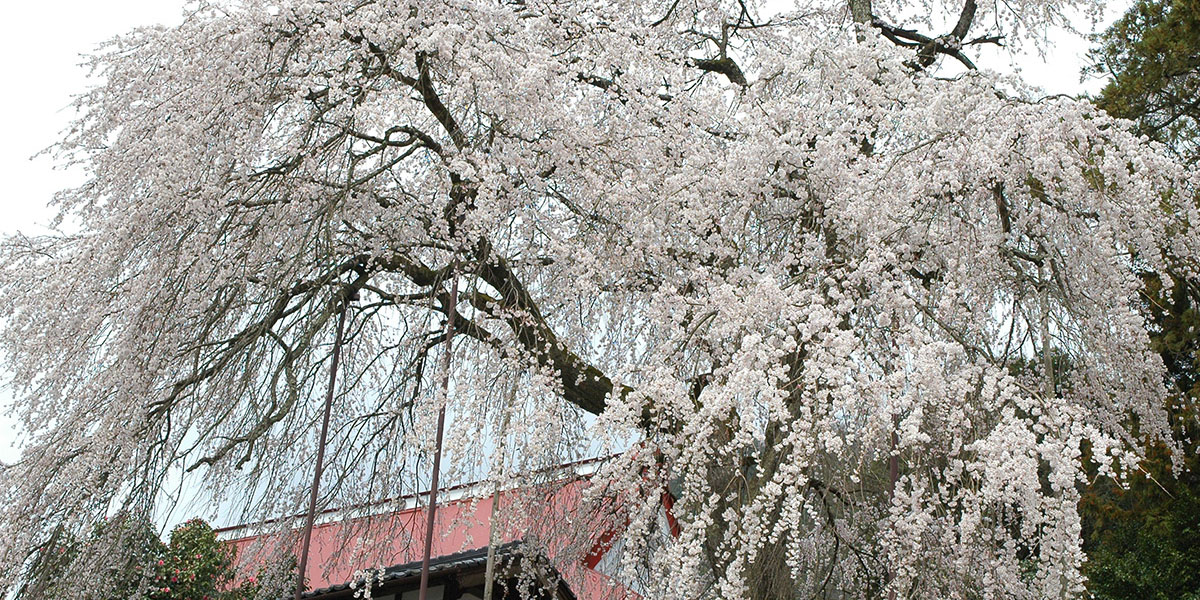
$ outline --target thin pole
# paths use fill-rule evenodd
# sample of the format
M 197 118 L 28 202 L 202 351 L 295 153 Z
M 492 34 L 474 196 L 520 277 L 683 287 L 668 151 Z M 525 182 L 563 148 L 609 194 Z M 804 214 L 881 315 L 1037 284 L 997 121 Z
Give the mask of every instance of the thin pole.
M 299 600 L 303 592 L 310 547 L 320 480 L 323 469 L 323 464 L 331 412 L 331 408 L 343 340 L 343 330 L 349 303 L 352 298 L 347 293 L 343 298 L 337 326 L 322 421 L 312 484 L 301 552 L 297 582 L 294 599 Z
M 497 513 L 501 499 L 500 488 L 500 478 L 503 474 L 505 461 L 505 449 L 506 433 L 511 415 L 510 408 L 514 403 L 516 392 L 515 382 L 510 389 L 506 405 L 502 407 L 504 413 L 499 432 L 499 442 L 494 463 L 497 474 L 497 481 L 494 488 L 489 518 L 489 542 L 486 562 L 483 600 L 491 600 L 495 573 L 495 559 L 497 535 L 496 526 Z
M 450 375 L 450 368 L 458 292 L 458 277 L 451 272 L 452 282 L 445 331 L 445 351 L 442 363 L 443 377 L 441 382 L 442 402 L 438 415 L 435 451 L 432 473 L 429 504 L 427 513 L 424 554 L 423 558 L 418 600 L 426 600 L 429 576 L 429 569 L 434 523 L 436 513 L 445 416 L 445 405 L 448 399 L 448 390 Z
M 495 522 L 497 509 L 501 498 L 499 481 L 494 488 L 492 500 L 491 513 L 489 517 L 489 542 L 486 560 L 484 590 L 484 600 L 490 600 L 492 597 L 495 574 L 496 535 Z
M 898 417 L 893 417 L 893 427 L 890 437 L 890 443 L 891 449 L 888 460 L 889 481 L 888 490 L 889 503 L 894 500 L 896 486 L 898 482 L 899 472 L 898 447 L 898 435 L 896 430 L 899 426 Z M 896 600 L 896 591 L 892 585 L 895 575 L 894 566 L 889 562 L 887 574 L 887 582 L 889 586 L 888 595 L 888 600 Z

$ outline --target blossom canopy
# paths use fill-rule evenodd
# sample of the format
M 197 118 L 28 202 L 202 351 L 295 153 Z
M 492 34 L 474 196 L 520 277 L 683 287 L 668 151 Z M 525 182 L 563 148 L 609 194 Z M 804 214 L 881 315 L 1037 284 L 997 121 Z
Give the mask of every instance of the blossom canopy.
M 21 394 L 16 409 L 29 435 L 21 460 L 0 470 L 0 585 L 17 585 L 25 563 L 56 527 L 80 532 L 114 510 L 146 512 L 171 503 L 180 477 L 247 521 L 297 513 L 303 505 L 312 463 L 337 313 L 351 300 L 321 498 L 325 507 L 371 502 L 424 489 L 437 409 L 449 405 L 448 478 L 511 482 L 586 453 L 617 453 L 592 479 L 589 496 L 622 531 L 625 569 L 643 575 L 646 597 L 1000 597 L 1041 598 L 1081 593 L 1078 503 L 1085 451 L 1108 474 L 1136 461 L 1140 436 L 1166 436 L 1164 373 L 1139 310 L 1139 275 L 1171 267 L 1193 273 L 1198 251 L 1195 175 L 1086 101 L 1042 97 L 1016 79 L 977 69 L 975 49 L 989 43 L 1046 44 L 1044 32 L 1104 3 L 1079 1 L 801 1 L 781 12 L 749 0 L 437 0 L 245 0 L 201 3 L 179 27 L 141 29 L 111 41 L 90 62 L 102 82 L 78 98 L 79 117 L 57 151 L 88 168 L 88 182 L 56 198 L 65 234 L 6 239 L 0 259 L 0 343 Z M 456 319 L 449 399 L 434 386 L 447 314 Z M 663 489 L 671 492 L 679 535 L 664 537 L 658 524 Z M 450 310 L 450 282 L 460 287 L 456 310 Z

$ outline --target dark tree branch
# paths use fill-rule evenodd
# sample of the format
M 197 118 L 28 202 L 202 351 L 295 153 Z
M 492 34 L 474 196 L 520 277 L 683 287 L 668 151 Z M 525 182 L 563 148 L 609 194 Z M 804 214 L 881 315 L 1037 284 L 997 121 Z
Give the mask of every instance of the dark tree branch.
M 614 393 L 623 396 L 633 391 L 626 386 L 617 387 L 606 375 L 571 351 L 560 341 L 545 320 L 532 297 L 503 258 L 492 256 L 490 245 L 483 240 L 476 247 L 479 277 L 500 293 L 500 307 L 488 306 L 486 297 L 474 296 L 471 301 L 482 303 L 476 308 L 496 313 L 498 308 L 504 308 L 503 317 L 524 350 L 533 356 L 540 366 L 553 368 L 560 376 L 565 400 L 593 414 L 600 414 L 605 408 L 608 397 Z
M 152 421 L 171 408 L 183 394 L 195 386 L 214 376 L 233 360 L 240 352 L 268 334 L 277 323 L 310 301 L 320 288 L 331 284 L 347 272 L 360 271 L 362 267 L 361 258 L 356 256 L 341 263 L 318 278 L 298 283 L 278 296 L 265 316 L 221 343 L 227 347 L 220 351 L 218 357 L 190 375 L 175 382 L 167 396 L 148 405 L 147 409 Z M 366 280 L 361 276 L 351 285 L 360 287 Z M 302 301 L 296 304 L 291 301 L 298 297 L 304 297 Z
M 918 70 L 922 70 L 932 65 L 939 54 L 950 55 L 972 71 L 977 69 L 973 62 L 962 52 L 963 46 L 986 43 L 999 43 L 1001 36 L 982 36 L 969 41 L 964 40 L 972 25 L 977 11 L 977 0 L 965 0 L 958 19 L 950 32 L 942 36 L 932 37 L 913 30 L 891 25 L 872 15 L 869 19 L 870 24 L 881 31 L 885 38 L 900 46 L 918 49 L 917 59 L 911 65 Z M 855 20 L 860 21 L 858 11 L 864 10 L 863 5 L 869 10 L 870 2 L 851 0 L 851 9 L 855 16 Z
M 1011 219 L 1009 206 L 1003 190 L 1003 184 L 997 183 L 992 190 L 998 216 L 1000 220 L 1002 232 L 1008 235 L 1011 231 Z
M 949 34 L 952 39 L 961 42 L 965 37 L 972 25 L 977 8 L 975 0 L 966 0 L 957 22 L 955 26 Z
M 671 16 L 679 4 L 679 0 L 674 0 L 663 16 L 650 25 L 652 28 L 660 25 L 667 21 Z
M 420 94 L 426 106 L 447 132 L 458 149 L 462 150 L 469 145 L 467 138 L 449 110 L 443 103 L 433 87 L 428 53 L 418 52 L 416 56 L 416 62 L 419 74 L 415 87 L 416 91 Z
M 873 15 L 873 8 L 871 0 L 849 0 L 849 6 L 852 18 L 855 23 L 864 25 L 872 23 Z
M 961 50 L 962 44 L 956 40 L 951 40 L 948 35 L 933 38 L 910 29 L 906 29 L 888 24 L 880 19 L 876 18 L 871 21 L 872 26 L 880 30 L 884 37 L 900 46 L 920 48 L 917 59 L 912 65 L 919 70 L 923 69 L 933 64 L 937 54 L 945 54 L 956 59 L 970 70 L 977 70 L 976 66 Z
M 464 299 L 476 309 L 506 323 L 520 348 L 534 358 L 540 366 L 552 369 L 559 376 L 565 400 L 592 414 L 601 414 L 612 395 L 624 396 L 634 391 L 627 386 L 618 386 L 601 371 L 570 350 L 557 336 L 545 319 L 532 296 L 505 259 L 494 255 L 489 243 L 484 239 L 475 246 L 475 275 L 497 291 L 498 298 L 480 293 L 464 295 Z M 417 286 L 432 287 L 440 284 L 448 272 L 430 268 L 404 253 L 396 253 L 375 263 L 380 269 L 403 274 Z M 458 319 L 455 327 L 486 343 L 495 345 L 496 337 L 474 323 Z M 649 423 L 649 414 L 643 416 L 643 422 Z
M 746 87 L 748 83 L 741 69 L 731 58 L 724 57 L 713 59 L 692 59 L 692 64 L 696 67 L 704 71 L 712 72 L 724 75 L 729 81 L 742 87 Z

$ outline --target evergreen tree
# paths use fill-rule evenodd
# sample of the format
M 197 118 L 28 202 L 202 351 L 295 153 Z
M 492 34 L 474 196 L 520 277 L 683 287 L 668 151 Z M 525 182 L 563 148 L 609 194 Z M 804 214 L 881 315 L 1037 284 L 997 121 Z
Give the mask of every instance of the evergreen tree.
M 1097 100 L 1097 104 L 1112 115 L 1134 120 L 1139 133 L 1166 144 L 1182 158 L 1193 165 L 1200 159 L 1200 0 L 1139 0 L 1129 11 L 1098 39 L 1101 45 L 1092 52 L 1093 72 L 1109 76 L 1111 80 Z
M 1152 444 L 1139 468 L 1142 473 L 1120 485 L 1106 477 L 1095 477 L 1081 504 L 1090 592 L 1099 599 L 1200 598 L 1200 513 L 1200 445 L 1195 433 L 1200 425 L 1197 400 L 1200 396 L 1200 284 L 1178 265 L 1164 274 L 1143 274 L 1143 304 L 1154 348 L 1165 363 L 1173 392 L 1166 401 L 1177 453 L 1161 443 Z M 1093 51 L 1094 71 L 1113 77 L 1095 102 L 1112 115 L 1133 120 L 1137 132 L 1163 143 L 1190 166 L 1200 165 L 1200 0 L 1149 1 L 1141 0 L 1100 37 L 1101 46 Z

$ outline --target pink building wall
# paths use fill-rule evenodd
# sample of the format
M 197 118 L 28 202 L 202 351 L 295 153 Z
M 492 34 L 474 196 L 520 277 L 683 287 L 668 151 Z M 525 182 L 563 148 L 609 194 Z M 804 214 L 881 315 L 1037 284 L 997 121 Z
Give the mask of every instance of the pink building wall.
M 534 489 L 513 490 L 502 494 L 497 522 L 497 545 L 522 539 L 548 558 L 580 600 L 635 597 L 627 588 L 594 568 L 616 531 L 602 514 L 585 514 L 580 498 L 587 479 L 577 478 Z M 313 529 L 307 577 L 309 590 L 349 582 L 359 570 L 421 561 L 427 515 L 423 497 L 403 499 L 368 509 L 329 511 L 322 514 Z M 488 546 L 493 498 L 483 490 L 465 487 L 442 491 L 436 516 L 431 556 L 436 557 Z M 263 564 L 283 554 L 299 555 L 299 533 L 257 535 L 250 526 L 219 529 L 219 535 L 237 550 L 239 573 L 252 574 Z M 289 552 L 280 552 L 283 543 L 289 547 Z

